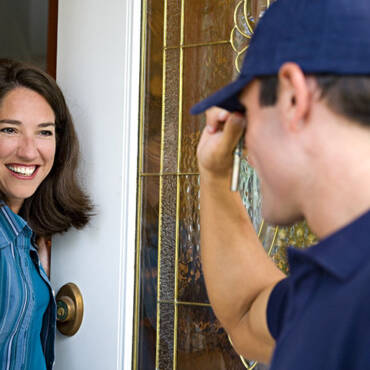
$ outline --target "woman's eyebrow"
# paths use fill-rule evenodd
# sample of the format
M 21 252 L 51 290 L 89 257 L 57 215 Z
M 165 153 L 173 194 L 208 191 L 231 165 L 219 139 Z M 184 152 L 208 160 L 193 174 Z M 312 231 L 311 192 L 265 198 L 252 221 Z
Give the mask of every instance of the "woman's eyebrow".
M 39 127 L 43 127 L 54 126 L 55 128 L 55 123 L 51 122 L 47 122 L 45 123 L 41 123 L 37 126 Z
M 0 123 L 5 123 L 19 125 L 21 124 L 21 122 L 17 120 L 7 119 L 2 119 L 1 121 L 0 119 Z
M 0 119 L 0 124 L 3 123 L 18 125 L 21 125 L 22 123 L 21 121 L 9 119 L 2 119 L 1 121 Z M 42 123 L 38 124 L 38 127 L 44 127 L 55 126 L 55 123 L 53 122 L 44 122 L 46 123 Z

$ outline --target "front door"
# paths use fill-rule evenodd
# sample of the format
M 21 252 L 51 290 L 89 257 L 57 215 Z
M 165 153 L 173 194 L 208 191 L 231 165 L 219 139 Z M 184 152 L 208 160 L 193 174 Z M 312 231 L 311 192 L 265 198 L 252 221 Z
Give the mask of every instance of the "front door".
M 56 293 L 63 284 L 74 282 L 80 289 L 84 299 L 84 317 L 79 331 L 72 338 L 57 333 L 55 370 L 129 370 L 131 365 L 133 294 L 136 198 L 136 180 L 139 82 L 141 5 L 139 1 L 111 0 L 107 2 L 99 0 L 74 0 L 70 1 L 59 1 L 57 80 L 65 94 L 72 114 L 80 141 L 81 157 L 80 179 L 91 196 L 96 214 L 90 225 L 81 231 L 72 231 L 53 238 L 51 262 L 51 281 Z
M 200 262 L 199 177 L 196 156 L 196 148 L 204 123 L 204 115 L 194 117 L 189 114 L 190 107 L 235 78 L 259 17 L 270 4 L 270 0 L 227 0 L 223 1 L 207 0 L 143 0 L 144 25 L 142 103 L 139 167 L 138 220 L 136 299 L 133 363 L 133 370 L 211 370 L 248 369 L 263 370 L 266 366 L 239 357 L 232 348 L 227 335 L 214 315 L 207 296 Z M 240 187 L 240 193 L 267 252 L 281 269 L 286 271 L 285 247 L 290 243 L 302 247 L 315 241 L 315 237 L 308 231 L 304 223 L 290 228 L 278 229 L 265 224 L 261 218 L 261 201 L 257 176 L 247 162 L 243 160 Z

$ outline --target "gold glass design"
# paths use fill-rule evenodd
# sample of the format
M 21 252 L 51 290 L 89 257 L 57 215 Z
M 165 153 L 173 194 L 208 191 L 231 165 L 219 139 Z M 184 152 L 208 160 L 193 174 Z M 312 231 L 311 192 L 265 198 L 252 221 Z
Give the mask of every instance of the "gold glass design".
M 249 44 L 254 29 L 260 17 L 273 0 L 240 0 L 235 8 L 234 15 L 234 26 L 231 31 L 230 40 L 233 49 L 236 54 L 235 63 L 235 68 L 239 73 L 244 56 Z
M 261 13 L 269 4 L 269 0 L 226 0 L 221 2 L 212 0 L 143 0 L 142 37 L 142 66 L 140 124 L 140 139 L 138 186 L 135 308 L 133 361 L 133 370 L 206 369 L 218 370 L 247 369 L 263 370 L 266 366 L 238 357 L 210 307 L 200 263 L 199 176 L 196 157 L 196 149 L 205 120 L 204 115 L 192 116 L 188 113 L 191 106 L 232 80 L 236 75 L 254 27 Z M 304 224 L 285 229 L 277 229 L 264 223 L 261 216 L 261 201 L 258 178 L 247 162 L 243 161 L 240 182 L 240 194 L 266 251 L 283 271 L 287 271 L 285 250 L 288 243 L 303 247 L 316 240 Z

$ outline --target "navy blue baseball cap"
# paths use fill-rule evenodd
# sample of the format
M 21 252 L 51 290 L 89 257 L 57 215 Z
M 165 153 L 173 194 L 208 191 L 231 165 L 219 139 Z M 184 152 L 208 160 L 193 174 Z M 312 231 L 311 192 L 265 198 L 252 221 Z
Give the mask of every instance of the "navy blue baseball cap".
M 239 96 L 242 90 L 255 78 L 261 76 L 277 75 L 281 66 L 286 62 L 294 62 L 298 64 L 304 73 L 347 75 L 370 75 L 370 0 L 277 0 L 265 11 L 256 28 L 243 62 L 241 73 L 237 79 L 212 95 L 192 107 L 191 114 L 198 114 L 213 106 L 218 106 L 230 111 L 243 111 L 244 108 L 239 101 Z

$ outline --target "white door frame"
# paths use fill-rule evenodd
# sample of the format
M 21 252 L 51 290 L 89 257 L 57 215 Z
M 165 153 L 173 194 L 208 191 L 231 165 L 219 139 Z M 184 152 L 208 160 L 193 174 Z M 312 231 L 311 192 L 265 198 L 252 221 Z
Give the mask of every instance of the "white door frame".
M 134 301 L 136 217 L 140 71 L 141 51 L 141 0 L 61 0 L 59 4 L 58 23 L 57 80 L 65 95 L 75 122 L 81 146 L 81 177 L 96 206 L 97 215 L 86 230 L 69 232 L 53 239 L 51 278 L 55 290 L 68 281 L 76 282 L 81 288 L 85 301 L 85 318 L 79 333 L 70 339 L 57 336 L 56 369 L 101 370 L 101 355 L 107 356 L 108 370 L 129 370 L 132 365 L 132 349 Z M 106 310 L 110 325 L 98 323 L 104 310 L 93 306 L 101 304 L 97 290 L 103 292 L 105 286 L 109 292 Z M 81 270 L 83 263 L 90 266 L 93 276 L 89 276 Z M 91 287 L 89 281 L 100 274 L 97 287 Z M 98 340 L 99 346 L 89 339 L 103 332 L 103 337 Z
M 136 0 L 134 1 L 126 0 L 127 12 L 126 10 L 125 49 L 126 51 L 124 81 L 126 81 L 124 108 L 125 115 L 124 120 L 125 124 L 124 161 L 123 184 L 123 193 L 126 194 L 124 203 L 128 206 L 123 208 L 123 231 L 124 245 L 127 247 L 121 250 L 125 253 L 122 259 L 124 263 L 123 268 L 125 279 L 122 283 L 122 304 L 121 339 L 119 345 L 123 350 L 123 359 L 118 359 L 117 367 L 123 370 L 132 368 L 133 338 L 134 310 L 136 240 L 136 222 L 137 202 L 138 158 L 139 148 L 138 144 L 140 115 L 140 94 L 141 60 L 142 53 L 141 46 L 141 23 L 142 1 Z M 119 367 L 122 362 L 122 368 Z

